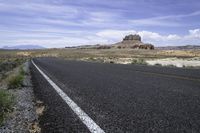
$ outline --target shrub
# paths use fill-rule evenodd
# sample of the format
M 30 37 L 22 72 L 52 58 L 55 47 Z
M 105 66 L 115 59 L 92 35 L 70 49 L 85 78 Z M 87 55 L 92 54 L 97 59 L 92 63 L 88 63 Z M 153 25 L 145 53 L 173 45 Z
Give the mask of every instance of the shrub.
M 161 64 L 157 63 L 156 62 L 155 66 L 163 66 Z
M 1 80 L 6 79 L 7 75 L 4 73 L 2 73 L 1 76 Z
M 26 74 L 22 66 L 21 66 L 18 73 L 17 74 L 17 75 L 12 76 L 9 78 L 8 85 L 8 89 L 13 89 L 21 87 L 23 84 L 24 75 Z
M 8 84 L 8 89 L 13 89 L 21 87 L 23 82 L 24 76 L 20 74 L 19 75 L 13 76 L 9 79 Z
M 20 68 L 20 73 L 18 74 L 22 75 L 25 75 L 26 73 L 24 70 L 22 66 Z
M 138 59 L 133 59 L 131 64 L 141 64 L 146 65 L 147 64 L 145 60 L 140 58 Z
M 171 65 L 166 65 L 169 67 L 176 67 L 176 65 L 170 64 Z
M 6 116 L 6 114 L 12 110 L 13 103 L 14 99 L 14 97 L 5 90 L 0 90 L 0 126 L 1 126 Z
M 132 64 L 136 64 L 137 62 L 137 60 L 135 58 L 133 61 L 132 59 Z
M 88 60 L 91 61 L 95 61 L 95 58 L 91 57 L 89 57 Z

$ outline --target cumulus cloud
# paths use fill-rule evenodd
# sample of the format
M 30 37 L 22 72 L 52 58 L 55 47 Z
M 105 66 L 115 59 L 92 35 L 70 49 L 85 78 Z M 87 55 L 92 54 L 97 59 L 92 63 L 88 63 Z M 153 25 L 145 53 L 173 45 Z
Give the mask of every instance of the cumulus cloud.
M 104 31 L 97 32 L 96 35 L 102 38 L 105 38 L 111 42 L 113 42 L 119 40 L 126 35 L 131 34 L 136 34 L 136 31 L 134 30 L 102 30 Z
M 40 39 L 36 38 L 38 39 L 33 38 L 25 39 L 17 39 L 13 41 L 11 40 L 6 43 L 8 43 L 12 44 L 15 43 L 24 45 L 27 44 L 37 44 L 46 46 L 48 48 L 52 48 L 52 46 L 56 47 L 57 48 L 62 48 L 66 46 L 71 46 L 88 45 L 100 44 L 104 44 L 108 43 L 108 40 L 96 37 L 97 36 L 85 36 L 81 38 L 73 37 L 68 37 L 52 38 L 42 38 Z
M 112 40 L 112 42 L 119 41 L 119 37 L 122 41 L 122 37 L 129 34 L 139 34 L 142 38 L 143 41 L 147 43 L 148 42 L 154 44 L 158 46 L 165 45 L 181 45 L 192 44 L 196 44 L 194 45 L 200 44 L 200 29 L 196 29 L 192 30 L 189 30 L 188 34 L 182 36 L 174 34 L 163 35 L 155 32 L 148 31 L 144 31 L 126 30 L 104 30 L 97 33 L 96 34 L 96 35 L 108 40 Z
M 6 46 L 3 44 L 6 44 L 10 46 L 13 46 L 17 44 L 24 45 L 31 45 L 35 44 L 44 46 L 48 48 L 54 47 L 61 48 L 67 46 L 89 45 L 98 44 L 109 44 L 109 39 L 104 38 L 96 36 L 95 34 L 87 31 L 83 31 L 79 30 L 75 31 L 68 31 L 64 29 L 49 29 L 41 28 L 40 30 L 36 29 L 25 31 L 27 30 L 15 31 L 0 30 L 0 35 L 3 39 L 4 38 L 1 42 L 0 47 Z M 8 34 L 10 35 L 8 38 L 6 34 Z
M 200 39 L 200 29 L 196 29 L 192 30 L 189 30 L 189 34 L 188 37 L 195 38 L 196 38 Z
M 4 30 L 1 30 L 0 36 L 6 38 L 0 42 L 3 44 L 7 44 L 11 45 L 18 44 L 35 44 L 42 45 L 46 47 L 59 47 L 72 46 L 83 45 L 104 44 L 111 44 L 116 43 L 122 40 L 125 35 L 134 34 L 138 34 L 142 37 L 142 41 L 146 43 L 151 43 L 155 45 L 155 46 L 176 45 L 189 45 L 187 44 L 199 45 L 200 43 L 200 29 L 196 29 L 190 30 L 189 29 L 188 34 L 180 36 L 180 35 L 173 34 L 163 35 L 159 33 L 148 31 L 125 30 L 112 30 L 110 29 L 91 32 L 78 30 L 80 31 L 67 31 L 64 29 L 46 29 L 44 28 L 39 30 L 37 29 L 29 31 L 20 31 L 22 32 L 16 31 L 12 31 L 12 32 Z M 5 37 L 8 32 L 12 36 L 10 37 Z
M 111 29 L 94 32 L 78 31 L 73 31 L 75 32 L 62 30 L 47 29 L 47 32 L 43 29 L 39 30 L 34 30 L 28 34 L 25 34 L 22 32 L 13 31 L 11 34 L 13 35 L 11 39 L 9 38 L 2 40 L 2 43 L 13 45 L 14 44 L 36 44 L 43 45 L 47 47 L 51 47 L 54 46 L 58 47 L 73 46 L 83 45 L 104 44 L 111 44 L 116 43 L 122 40 L 125 35 L 134 34 L 138 34 L 142 37 L 142 41 L 146 43 L 151 43 L 155 45 L 155 46 L 176 45 L 186 45 L 191 44 L 196 45 L 200 44 L 200 29 L 196 29 L 190 30 L 189 29 L 188 34 L 181 36 L 175 34 L 163 35 L 159 33 L 148 31 L 125 30 L 111 30 Z M 6 33 L 6 30 L 2 32 Z M 3 34 L 0 36 L 4 36 Z
M 163 35 L 160 34 L 155 32 L 145 31 L 138 31 L 137 34 L 139 34 L 144 40 L 145 41 L 149 41 L 153 42 L 157 41 L 156 42 L 160 41 L 164 42 L 171 41 L 176 41 L 182 38 L 181 37 L 181 36 L 175 34 Z

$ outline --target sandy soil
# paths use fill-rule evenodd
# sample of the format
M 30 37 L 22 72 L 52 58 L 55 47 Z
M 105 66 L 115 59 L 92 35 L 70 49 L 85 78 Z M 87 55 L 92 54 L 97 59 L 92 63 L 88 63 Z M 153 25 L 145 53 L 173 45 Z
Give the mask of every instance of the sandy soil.
M 157 64 L 164 66 L 170 66 L 170 65 L 178 67 L 200 67 L 200 58 L 198 57 L 199 58 L 195 57 L 197 58 L 180 59 L 176 58 L 172 58 L 160 59 L 149 60 L 145 61 L 148 63 L 146 64 L 153 65 L 159 65 Z

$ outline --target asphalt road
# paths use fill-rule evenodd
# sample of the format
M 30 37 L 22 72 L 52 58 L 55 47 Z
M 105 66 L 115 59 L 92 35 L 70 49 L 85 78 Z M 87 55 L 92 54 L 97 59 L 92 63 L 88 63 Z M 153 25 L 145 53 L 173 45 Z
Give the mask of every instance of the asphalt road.
M 155 67 L 135 65 L 126 65 L 108 64 L 92 63 L 77 61 L 66 61 L 61 59 L 51 58 L 39 58 L 34 60 L 35 64 L 47 75 L 91 118 L 106 132 L 113 133 L 119 133 L 123 132 L 132 133 L 191 133 L 200 133 L 200 70 L 196 69 L 183 69 L 177 68 Z M 46 106 L 44 114 L 40 119 L 40 123 L 42 128 L 42 132 L 63 132 L 90 132 L 87 128 L 76 115 L 49 84 L 33 65 L 31 67 L 34 90 L 36 97 L 44 102 Z

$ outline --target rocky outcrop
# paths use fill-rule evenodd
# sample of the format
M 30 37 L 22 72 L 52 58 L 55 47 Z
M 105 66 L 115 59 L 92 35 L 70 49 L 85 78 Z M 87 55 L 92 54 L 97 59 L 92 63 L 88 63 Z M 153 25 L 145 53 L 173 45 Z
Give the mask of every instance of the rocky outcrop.
M 125 36 L 125 38 L 123 38 L 124 43 L 126 41 L 130 41 L 131 39 L 131 41 L 135 40 L 136 41 L 140 41 L 141 43 L 141 37 L 138 35 L 127 35 L 129 36 Z
M 128 35 L 123 38 L 122 42 L 120 42 L 114 45 L 118 48 L 121 49 L 125 48 L 140 49 L 154 49 L 154 46 L 151 44 L 146 44 L 141 41 L 141 36 L 136 34 L 134 35 Z
M 139 48 L 140 49 L 148 49 L 153 50 L 154 48 L 155 47 L 151 44 L 142 44 L 144 45 L 140 45 Z

